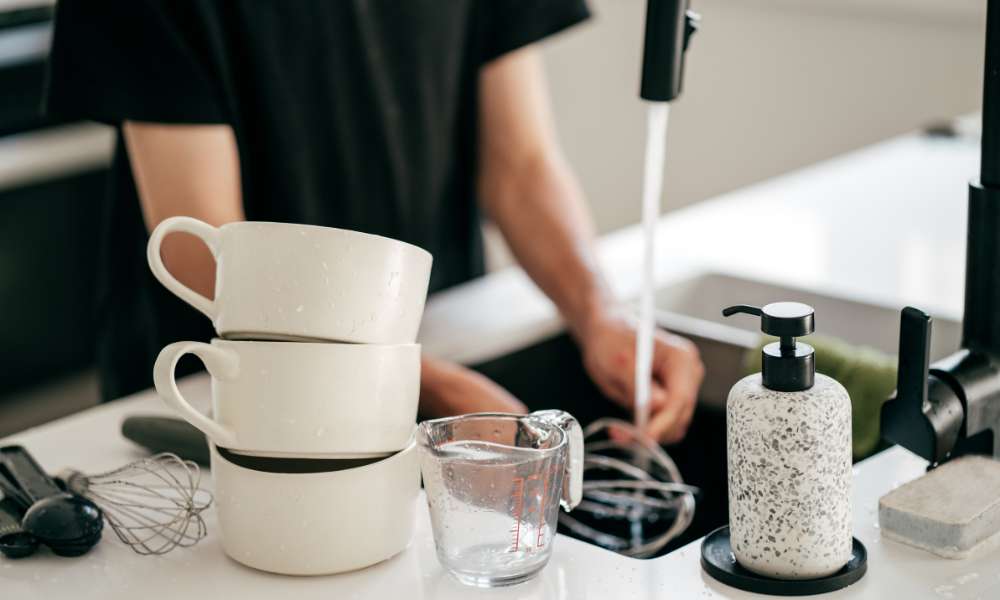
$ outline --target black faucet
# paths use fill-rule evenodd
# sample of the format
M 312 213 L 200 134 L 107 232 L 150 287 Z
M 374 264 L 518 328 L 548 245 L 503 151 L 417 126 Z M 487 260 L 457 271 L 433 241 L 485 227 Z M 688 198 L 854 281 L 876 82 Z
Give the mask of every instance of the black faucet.
M 969 453 L 986 454 L 1000 458 L 1000 295 L 1000 103 L 1000 0 L 989 0 L 987 8 L 986 47 L 983 99 L 980 178 L 969 183 L 965 294 L 961 350 L 935 363 L 929 365 L 930 317 L 916 308 L 906 307 L 901 316 L 898 381 L 895 396 L 882 407 L 882 436 L 910 450 L 935 464 Z
M 698 14 L 688 9 L 689 0 L 648 0 L 647 6 L 640 96 L 646 100 L 662 102 L 672 101 L 680 94 L 683 80 L 684 54 L 687 48 L 692 34 L 697 31 L 700 18 Z

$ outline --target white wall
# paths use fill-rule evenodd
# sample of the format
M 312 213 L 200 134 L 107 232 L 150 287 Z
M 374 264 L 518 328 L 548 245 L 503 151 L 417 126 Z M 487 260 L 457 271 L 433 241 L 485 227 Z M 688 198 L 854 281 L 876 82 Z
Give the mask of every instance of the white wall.
M 702 27 L 688 53 L 684 94 L 671 111 L 664 207 L 672 209 L 923 126 L 929 121 L 976 111 L 980 102 L 985 0 L 692 0 L 692 7 L 703 15 Z M 643 0 L 589 0 L 595 19 L 546 43 L 544 50 L 555 111 L 563 146 L 589 197 L 601 231 L 614 229 L 638 220 L 645 116 L 643 104 L 637 96 L 645 5 Z

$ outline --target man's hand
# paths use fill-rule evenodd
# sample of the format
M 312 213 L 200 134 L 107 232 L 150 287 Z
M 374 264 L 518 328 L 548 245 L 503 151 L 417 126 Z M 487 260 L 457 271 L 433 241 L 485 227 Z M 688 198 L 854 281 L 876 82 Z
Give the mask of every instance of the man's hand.
M 558 147 L 539 52 L 530 46 L 504 55 L 484 66 L 480 73 L 480 164 L 478 184 L 479 198 L 486 212 L 498 226 L 518 262 L 537 285 L 555 303 L 582 348 L 588 372 L 605 394 L 630 409 L 634 400 L 635 328 L 610 312 L 616 301 L 601 276 L 592 248 L 594 230 L 581 188 Z M 688 340 L 663 332 L 657 332 L 655 340 L 650 420 L 647 433 L 662 443 L 681 440 L 690 422 L 704 369 L 694 347 Z
M 675 443 L 683 438 L 691 421 L 704 371 L 697 349 L 689 340 L 657 329 L 654 335 L 652 374 L 653 379 L 650 392 L 650 418 L 646 433 L 652 438 L 662 443 Z M 587 372 L 605 395 L 627 408 L 633 408 L 635 393 L 634 387 L 636 328 L 621 316 L 601 316 L 578 335 Z
M 422 416 L 433 418 L 478 412 L 528 413 L 525 405 L 500 386 L 484 376 L 460 365 L 424 356 L 421 366 L 420 412 Z

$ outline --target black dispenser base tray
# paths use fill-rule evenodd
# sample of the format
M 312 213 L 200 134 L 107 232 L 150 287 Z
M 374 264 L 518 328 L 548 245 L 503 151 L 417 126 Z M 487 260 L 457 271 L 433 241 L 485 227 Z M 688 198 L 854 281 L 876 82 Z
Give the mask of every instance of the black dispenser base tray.
M 846 587 L 860 580 L 867 571 L 867 552 L 864 546 L 857 538 L 853 538 L 852 557 L 841 570 L 827 577 L 807 580 L 779 580 L 752 573 L 738 564 L 731 549 L 729 525 L 717 529 L 705 537 L 701 546 L 701 564 L 706 573 L 724 584 L 746 591 L 762 594 L 786 596 L 804 596 L 832 592 Z

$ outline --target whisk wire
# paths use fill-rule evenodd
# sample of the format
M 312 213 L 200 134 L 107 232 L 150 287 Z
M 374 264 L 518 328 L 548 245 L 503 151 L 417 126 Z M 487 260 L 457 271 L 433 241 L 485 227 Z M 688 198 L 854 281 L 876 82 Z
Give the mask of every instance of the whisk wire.
M 623 519 L 635 524 L 648 516 L 654 515 L 659 518 L 672 518 L 670 526 L 660 534 L 648 539 L 634 536 L 630 539 L 599 530 L 567 514 L 560 514 L 560 522 L 577 535 L 628 556 L 645 557 L 654 554 L 686 530 L 693 519 L 698 488 L 685 484 L 674 462 L 662 448 L 632 424 L 618 419 L 604 418 L 595 421 L 583 429 L 585 444 L 584 471 L 615 471 L 625 478 L 605 479 L 585 481 L 583 487 L 583 499 L 573 513 L 588 513 L 600 518 Z M 595 439 L 613 429 L 623 430 L 631 436 L 631 443 L 624 444 L 611 439 Z M 607 455 L 609 453 L 629 455 L 631 461 Z
M 94 476 L 72 471 L 64 477 L 68 485 L 76 492 L 87 497 L 100 507 L 109 525 L 119 539 L 140 555 L 160 555 L 179 547 L 189 547 L 205 537 L 207 529 L 201 513 L 210 506 L 213 500 L 211 493 L 200 488 L 201 474 L 198 465 L 170 453 L 161 453 Z

